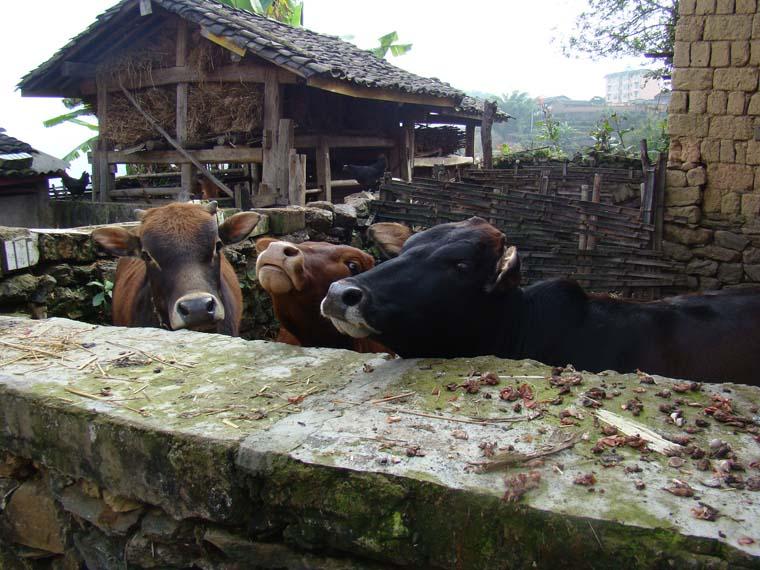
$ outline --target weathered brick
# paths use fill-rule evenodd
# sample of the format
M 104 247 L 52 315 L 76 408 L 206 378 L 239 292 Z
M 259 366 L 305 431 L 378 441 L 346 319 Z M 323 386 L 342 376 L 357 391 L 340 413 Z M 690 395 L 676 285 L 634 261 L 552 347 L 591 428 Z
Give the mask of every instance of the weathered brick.
M 745 191 L 749 190 L 753 187 L 754 179 L 754 172 L 752 167 L 747 165 L 731 164 L 720 164 L 714 165 L 709 165 L 707 175 L 709 185 L 718 188 L 736 191 Z
M 697 163 L 701 161 L 701 150 L 700 152 L 701 142 L 699 139 L 691 138 L 686 138 L 681 140 L 682 149 L 681 154 L 681 158 L 684 163 Z
M 750 140 L 747 143 L 747 150 L 746 163 L 752 165 L 760 165 L 760 141 Z M 760 173 L 760 169 L 756 173 L 756 180 Z
M 709 124 L 708 117 L 704 116 L 694 116 L 686 114 L 674 114 L 669 117 L 668 124 L 668 131 L 671 136 L 686 136 L 703 137 L 708 135 L 709 129 Z
M 688 112 L 691 114 L 697 115 L 706 113 L 708 92 L 704 91 L 693 91 L 689 93 L 688 101 L 689 103 L 689 108 Z
M 730 42 L 726 41 L 717 41 L 711 43 L 711 61 L 710 63 L 712 67 L 726 67 L 729 65 L 730 57 Z
M 741 195 L 735 192 L 729 192 L 721 198 L 720 212 L 725 215 L 731 215 L 738 214 L 741 209 Z
M 706 213 L 715 213 L 721 211 L 721 189 L 711 187 L 707 186 L 703 191 L 702 200 L 702 210 Z
M 666 206 L 686 206 L 699 204 L 701 199 L 701 192 L 699 187 L 684 187 L 686 188 L 672 187 L 668 186 L 665 193 L 665 202 Z
M 760 265 L 755 265 L 745 264 L 744 267 L 745 274 L 748 280 L 752 282 L 760 282 Z
M 717 89 L 731 91 L 756 91 L 758 83 L 758 73 L 757 69 L 751 68 L 741 68 L 737 69 L 731 68 L 719 69 L 715 70 L 714 81 L 714 88 Z M 698 70 L 700 73 L 704 70 Z
M 736 0 L 735 4 L 735 12 L 738 14 L 755 14 L 757 10 L 757 4 L 756 0 Z
M 752 247 L 744 251 L 743 256 L 743 260 L 745 264 L 760 264 L 760 249 Z
M 702 141 L 701 146 L 701 154 L 705 162 L 710 163 L 719 162 L 720 144 L 720 139 L 715 139 L 709 138 Z
M 715 278 L 711 277 L 699 277 L 699 291 L 707 291 L 718 290 L 721 288 L 721 284 L 719 280 Z
M 705 228 L 693 228 L 687 227 L 681 224 L 674 224 L 666 223 L 664 226 L 664 235 L 666 240 L 686 245 L 698 245 L 708 243 L 712 237 L 712 232 Z
M 679 3 L 679 13 L 681 16 L 685 16 L 694 14 L 696 9 L 696 0 L 681 0 Z
M 717 274 L 718 264 L 716 261 L 704 259 L 695 259 L 687 263 L 686 272 L 693 275 L 708 276 L 713 276 Z
M 690 47 L 689 64 L 692 67 L 707 67 L 710 62 L 710 42 L 693 42 Z
M 669 113 L 686 113 L 688 106 L 688 93 L 683 91 L 674 91 L 671 95 L 671 100 L 669 106 Z
M 684 68 L 689 66 L 690 62 L 690 43 L 683 41 L 676 41 L 674 45 L 673 65 L 678 68 Z
M 670 218 L 690 224 L 697 224 L 701 218 L 701 209 L 697 206 L 675 206 L 666 208 L 666 215 Z
M 713 91 L 709 93 L 707 101 L 707 112 L 713 115 L 721 115 L 726 113 L 727 105 L 727 92 L 723 91 Z
M 700 186 L 706 183 L 706 172 L 704 167 L 701 166 L 696 168 L 690 169 L 686 174 L 686 181 L 689 186 Z
M 711 259 L 716 261 L 729 262 L 735 262 L 741 260 L 741 252 L 713 245 L 708 245 L 704 247 L 694 250 L 695 257 Z
M 666 172 L 666 184 L 668 188 L 680 188 L 686 186 L 686 173 L 680 170 L 668 169 Z
M 696 4 L 695 13 L 705 15 L 711 14 L 715 14 L 716 10 L 716 0 L 697 0 Z
M 752 16 L 738 15 L 717 15 L 713 16 L 707 16 L 705 23 L 703 36 L 705 40 L 749 40 L 752 34 L 753 24 Z
M 729 94 L 727 105 L 727 113 L 735 115 L 743 115 L 745 112 L 745 106 L 746 96 L 744 92 L 738 91 L 734 91 Z
M 676 41 L 698 41 L 702 39 L 705 22 L 705 16 L 697 15 L 681 17 L 676 27 Z
M 693 253 L 691 249 L 683 245 L 664 240 L 662 243 L 662 250 L 666 257 L 679 261 L 690 261 L 693 257 Z
M 713 70 L 709 68 L 705 69 L 698 69 L 690 68 L 686 69 L 680 68 L 674 70 L 672 82 L 674 90 L 710 90 L 713 86 Z M 735 87 L 726 89 L 731 90 L 738 89 Z
M 734 14 L 734 0 L 717 0 L 716 7 L 716 14 Z
M 742 281 L 744 274 L 743 265 L 740 263 L 721 263 L 718 269 L 717 277 L 719 281 L 725 284 L 737 284 Z
M 715 232 L 714 240 L 717 246 L 737 251 L 741 251 L 745 249 L 749 243 L 749 239 L 742 235 L 728 231 L 719 230 Z
M 747 65 L 750 57 L 750 49 L 748 41 L 737 41 L 731 43 L 731 65 L 740 67 Z
M 760 15 L 756 14 L 754 17 L 752 29 L 752 39 L 760 39 Z
M 760 93 L 756 93 L 751 96 L 747 111 L 748 115 L 760 115 Z
M 732 140 L 722 140 L 720 150 L 720 162 L 727 163 L 731 163 L 735 162 L 735 152 L 734 145 Z
M 760 194 L 742 194 L 741 213 L 746 216 L 751 217 L 757 217 L 760 213 Z
M 735 150 L 735 161 L 740 164 L 746 164 L 747 146 L 747 142 L 738 142 L 734 144 Z
M 743 140 L 749 140 L 753 136 L 752 119 L 746 116 L 715 116 L 710 120 L 709 129 L 709 136 L 722 139 Z

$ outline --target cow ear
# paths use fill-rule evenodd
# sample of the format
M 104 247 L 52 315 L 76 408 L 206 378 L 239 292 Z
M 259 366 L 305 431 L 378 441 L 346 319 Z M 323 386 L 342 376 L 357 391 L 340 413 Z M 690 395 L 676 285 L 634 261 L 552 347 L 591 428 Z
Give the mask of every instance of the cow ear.
M 226 220 L 219 228 L 219 237 L 225 245 L 234 244 L 246 238 L 253 230 L 258 223 L 261 217 L 258 213 L 252 212 L 243 212 L 234 215 Z
M 106 251 L 116 256 L 139 256 L 141 252 L 141 245 L 139 237 L 122 228 L 113 227 L 95 229 L 91 235 L 92 239 L 97 243 Z
M 382 222 L 371 225 L 368 230 L 368 235 L 386 259 L 396 257 L 400 252 L 408 238 L 412 236 L 412 231 L 408 226 L 397 223 Z
M 497 274 L 495 282 L 490 290 L 497 290 L 504 291 L 519 287 L 521 279 L 520 264 L 519 255 L 515 246 L 506 247 L 504 252 L 497 264 Z
M 139 221 L 143 221 L 148 211 L 143 209 L 134 209 L 134 214 L 137 220 Z
M 212 200 L 202 206 L 206 212 L 207 212 L 212 215 L 216 215 L 218 208 L 218 202 Z
M 271 237 L 264 237 L 256 240 L 255 245 L 256 249 L 259 254 L 263 253 L 269 246 L 272 242 L 278 241 L 277 238 Z

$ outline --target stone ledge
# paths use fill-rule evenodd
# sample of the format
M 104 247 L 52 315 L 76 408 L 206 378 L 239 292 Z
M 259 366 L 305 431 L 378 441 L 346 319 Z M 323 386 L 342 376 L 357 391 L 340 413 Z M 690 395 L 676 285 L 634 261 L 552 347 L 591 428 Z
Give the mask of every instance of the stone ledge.
M 92 326 L 61 319 L 38 321 L 0 316 L 0 340 L 15 346 L 36 344 L 37 360 L 13 360 L 28 353 L 5 345 L 0 378 L 0 447 L 65 477 L 92 482 L 110 495 L 138 503 L 148 512 L 156 508 L 186 523 L 205 521 L 212 543 L 252 553 L 264 547 L 326 552 L 352 559 L 413 567 L 459 568 L 584 566 L 653 568 L 666 564 L 724 564 L 733 567 L 760 567 L 760 503 L 749 489 L 726 492 L 703 484 L 711 475 L 696 470 L 688 458 L 681 469 L 664 457 L 623 448 L 597 455 L 591 451 L 600 436 L 591 408 L 582 407 L 582 392 L 603 384 L 611 398 L 604 407 L 668 436 L 683 434 L 658 407 L 679 398 L 705 407 L 713 395 L 731 397 L 736 414 L 748 415 L 759 394 L 755 387 L 705 385 L 702 391 L 657 398 L 654 392 L 673 387 L 677 382 L 657 377 L 655 386 L 639 384 L 636 375 L 588 375 L 556 406 L 557 389 L 549 386 L 550 368 L 535 362 L 484 358 L 451 360 L 392 360 L 340 350 L 310 349 L 196 333 Z M 528 471 L 527 467 L 479 474 L 472 465 L 485 461 L 481 445 L 490 442 L 528 454 L 548 444 L 555 433 L 589 435 L 588 439 L 531 467 L 541 479 L 518 503 L 503 501 L 506 480 Z M 752 435 L 728 427 L 683 404 L 687 427 L 704 416 L 711 426 L 692 435 L 694 445 L 708 450 L 710 440 L 725 440 L 748 470 L 759 453 Z M 718 508 L 722 516 L 713 522 L 693 518 L 697 500 L 665 493 L 674 478 L 690 482 L 701 502 Z M 484 386 L 476 395 L 445 386 L 463 384 L 473 371 L 499 374 L 499 386 Z M 537 409 L 499 399 L 502 387 L 531 384 Z M 635 396 L 644 404 L 643 413 L 634 418 L 619 406 Z M 145 519 L 128 544 L 150 548 Z M 596 472 L 595 493 L 574 483 L 576 476 Z M 577 417 L 563 428 L 558 417 L 563 410 Z M 641 472 L 629 475 L 622 467 L 637 465 Z M 642 491 L 634 488 L 636 478 L 646 483 Z M 233 529 L 245 538 L 229 538 Z

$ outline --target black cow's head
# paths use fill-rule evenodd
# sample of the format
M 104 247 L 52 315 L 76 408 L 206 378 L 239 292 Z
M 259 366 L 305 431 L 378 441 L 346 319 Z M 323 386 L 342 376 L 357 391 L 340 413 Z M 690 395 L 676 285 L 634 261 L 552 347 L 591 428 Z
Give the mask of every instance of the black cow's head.
M 506 246 L 505 235 L 479 217 L 460 222 L 440 225 L 407 238 L 398 256 L 365 273 L 333 283 L 322 305 L 322 311 L 341 332 L 358 338 L 372 335 L 403 357 L 472 355 L 480 350 L 484 334 L 502 317 L 504 296 L 520 286 L 520 264 L 516 249 Z M 399 250 L 400 243 L 386 243 L 382 248 L 387 251 Z M 383 239 L 381 235 L 373 234 L 375 240 Z M 393 232 L 387 232 L 389 239 L 393 239 Z
M 218 226 L 216 217 L 217 205 L 215 201 L 205 206 L 176 203 L 148 210 L 137 210 L 137 216 L 142 222 L 134 233 L 118 227 L 99 228 L 91 236 L 105 250 L 117 256 L 137 256 L 144 261 L 148 280 L 155 309 L 162 321 L 173 330 L 184 328 L 202 328 L 225 320 L 225 311 L 222 295 L 221 259 L 224 245 L 235 243 L 246 237 L 256 225 L 260 216 L 252 211 L 234 215 Z

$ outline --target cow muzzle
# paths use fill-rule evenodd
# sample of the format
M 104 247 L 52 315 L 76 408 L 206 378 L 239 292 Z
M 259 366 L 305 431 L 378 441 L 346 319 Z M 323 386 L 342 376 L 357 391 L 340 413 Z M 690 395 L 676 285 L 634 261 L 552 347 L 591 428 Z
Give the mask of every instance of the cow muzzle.
M 339 332 L 355 338 L 363 338 L 373 334 L 380 334 L 380 332 L 368 324 L 363 315 L 363 308 L 367 301 L 367 297 L 361 288 L 345 280 L 341 280 L 331 284 L 327 294 L 323 300 L 320 308 L 322 315 L 330 319 L 332 323 Z
M 271 294 L 282 295 L 289 293 L 292 289 L 301 290 L 305 287 L 304 270 L 304 254 L 296 247 L 288 242 L 278 241 L 270 244 L 265 251 L 258 256 L 256 266 L 257 277 L 262 287 Z
M 170 313 L 170 326 L 172 330 L 176 330 L 186 328 L 193 328 L 212 324 L 224 320 L 225 315 L 224 306 L 216 296 L 209 293 L 190 293 L 179 298 L 175 303 L 173 309 Z

